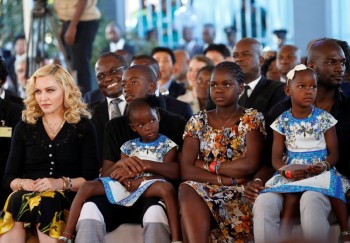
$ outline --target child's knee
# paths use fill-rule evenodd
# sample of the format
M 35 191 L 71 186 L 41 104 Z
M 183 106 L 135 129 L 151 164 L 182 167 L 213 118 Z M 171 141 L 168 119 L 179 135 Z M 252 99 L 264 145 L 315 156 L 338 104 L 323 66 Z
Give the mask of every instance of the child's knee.
M 176 196 L 176 192 L 172 184 L 168 182 L 161 182 L 159 185 L 159 189 L 162 196 L 167 196 L 171 195 L 172 196 Z

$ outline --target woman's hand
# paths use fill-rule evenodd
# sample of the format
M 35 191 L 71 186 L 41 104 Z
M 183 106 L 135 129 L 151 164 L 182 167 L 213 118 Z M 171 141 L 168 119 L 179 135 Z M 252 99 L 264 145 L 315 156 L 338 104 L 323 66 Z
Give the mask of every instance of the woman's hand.
M 28 191 L 35 191 L 34 189 L 35 181 L 31 179 L 24 179 L 23 185 L 22 186 L 23 190 Z
M 246 198 L 247 198 L 249 202 L 254 203 L 254 202 L 256 198 L 259 194 L 260 191 L 264 189 L 264 185 L 262 181 L 259 179 L 255 179 L 255 180 L 248 182 L 246 186 L 245 187 L 244 194 Z
M 62 179 L 58 178 L 59 179 L 49 178 L 42 178 L 35 180 L 33 183 L 33 191 L 40 191 L 38 192 L 47 191 L 55 191 L 62 190 L 63 188 L 63 183 Z

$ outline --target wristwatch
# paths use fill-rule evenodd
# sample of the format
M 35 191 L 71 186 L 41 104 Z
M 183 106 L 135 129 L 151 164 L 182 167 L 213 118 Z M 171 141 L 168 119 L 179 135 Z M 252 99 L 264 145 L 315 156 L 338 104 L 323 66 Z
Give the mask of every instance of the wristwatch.
M 73 240 L 71 239 L 66 238 L 68 237 L 61 236 L 57 239 L 60 240 L 61 240 L 66 243 L 73 243 Z

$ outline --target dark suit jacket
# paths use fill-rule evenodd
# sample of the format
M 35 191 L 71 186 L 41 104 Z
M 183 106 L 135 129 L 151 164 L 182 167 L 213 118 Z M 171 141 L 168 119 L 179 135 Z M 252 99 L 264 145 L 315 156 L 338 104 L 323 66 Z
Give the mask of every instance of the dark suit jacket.
M 8 90 L 4 90 L 5 92 L 5 97 L 4 99 L 20 105 L 22 106 L 24 105 L 23 100 L 23 99 L 19 97 L 10 91 Z
M 186 90 L 183 86 L 177 83 L 176 81 L 172 80 L 168 91 L 169 91 L 169 95 L 175 98 L 177 98 L 179 96 L 184 94 Z
M 176 99 L 170 96 L 165 96 L 160 94 L 159 97 L 160 107 L 172 113 L 180 115 L 186 119 L 186 120 L 190 120 L 189 119 L 193 114 L 191 106 L 189 104 L 182 101 Z
M 84 102 L 88 104 L 91 104 L 103 102 L 105 99 L 105 97 L 100 90 L 101 89 L 97 89 L 90 91 L 86 93 L 85 92 L 84 98 Z
M 100 164 L 102 167 L 102 152 L 104 137 L 104 132 L 105 126 L 109 120 L 108 106 L 106 97 L 105 99 L 104 97 L 104 101 L 91 104 L 92 116 L 92 121 L 94 124 L 96 129 L 98 142 L 98 147 L 100 154 Z
M 21 119 L 22 106 L 7 100 L 4 100 L 0 98 L 0 120 L 6 121 L 5 122 L 5 126 L 10 127 L 12 127 L 12 134 L 16 125 Z M 0 193 L 0 207 L 2 208 L 4 204 L 6 199 L 10 192 L 5 191 L 5 190 L 2 186 L 2 178 L 5 170 L 6 164 L 10 149 L 11 143 L 11 138 L 0 138 Z
M 263 75 L 260 80 L 247 100 L 245 104 L 239 103 L 242 106 L 248 108 L 252 108 L 256 109 L 266 115 L 275 104 L 280 101 L 286 98 L 284 90 L 284 83 L 278 81 L 268 80 Z
M 105 126 L 109 120 L 108 106 L 106 97 L 102 102 L 97 102 L 90 105 L 92 112 L 92 121 L 94 124 L 96 129 L 99 149 L 101 162 L 102 164 L 102 153 L 103 147 L 104 135 Z M 161 108 L 169 112 L 180 115 L 187 120 L 192 116 L 192 111 L 190 106 L 186 103 L 175 99 L 171 97 L 167 96 L 160 95 L 158 98 L 159 102 Z

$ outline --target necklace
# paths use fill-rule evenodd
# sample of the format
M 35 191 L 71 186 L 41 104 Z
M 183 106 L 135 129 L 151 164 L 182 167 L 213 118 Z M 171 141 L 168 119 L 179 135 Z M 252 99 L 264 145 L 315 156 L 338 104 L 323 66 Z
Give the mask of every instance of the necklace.
M 229 117 L 230 118 L 226 120 L 225 125 L 229 123 L 230 121 L 235 115 L 238 111 L 239 110 L 239 106 L 236 111 Z M 217 110 L 215 112 L 217 119 L 219 122 L 219 123 L 222 128 L 223 131 L 225 128 L 225 127 L 222 123 L 220 118 L 219 118 Z
M 63 126 L 65 122 L 64 118 L 63 121 L 61 123 L 57 122 L 49 123 L 43 116 L 44 125 L 45 123 L 47 127 L 49 131 L 48 130 L 49 136 L 52 140 L 58 133 Z

